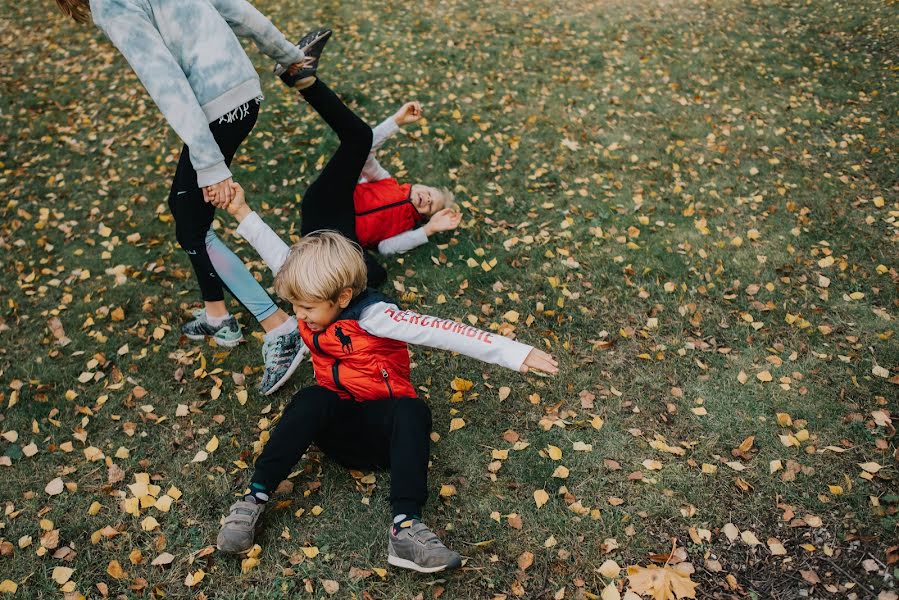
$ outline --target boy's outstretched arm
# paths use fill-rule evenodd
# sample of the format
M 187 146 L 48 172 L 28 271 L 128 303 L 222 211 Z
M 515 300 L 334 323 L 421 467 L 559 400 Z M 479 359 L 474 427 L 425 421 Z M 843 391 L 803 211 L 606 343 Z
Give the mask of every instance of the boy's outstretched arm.
M 405 104 L 395 113 L 373 128 L 373 139 L 371 151 L 362 170 L 360 179 L 369 182 L 382 180 L 391 177 L 390 173 L 380 165 L 375 156 L 375 152 L 383 145 L 385 141 L 397 133 L 403 125 L 414 122 L 421 118 L 422 112 L 420 102 L 412 101 Z
M 399 340 L 410 344 L 421 345 L 456 352 L 488 363 L 500 365 L 523 373 L 533 369 L 552 374 L 558 373 L 558 364 L 552 356 L 538 349 L 494 333 L 481 330 L 463 323 L 399 309 L 395 304 L 380 302 L 366 309 L 358 322 L 363 329 L 376 336 Z
M 259 216 L 256 212 L 252 211 L 246 202 L 244 190 L 238 183 L 232 183 L 233 198 L 226 208 L 227 212 L 236 218 L 239 222 L 237 233 L 251 244 L 272 271 L 273 275 L 277 275 L 289 252 L 289 247 Z

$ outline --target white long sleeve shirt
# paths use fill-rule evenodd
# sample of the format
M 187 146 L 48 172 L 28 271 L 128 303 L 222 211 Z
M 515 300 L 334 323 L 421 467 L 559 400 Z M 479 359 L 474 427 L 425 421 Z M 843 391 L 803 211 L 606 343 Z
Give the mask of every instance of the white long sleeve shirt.
M 373 139 L 372 148 L 360 175 L 359 183 L 373 182 L 391 177 L 391 175 L 378 161 L 375 153 L 384 144 L 386 140 L 395 135 L 400 129 L 392 116 L 383 121 L 373 129 Z M 406 231 L 381 241 L 378 245 L 378 252 L 383 255 L 390 255 L 404 253 L 428 243 L 428 236 L 423 226 L 412 230 Z
M 498 365 L 518 371 L 533 347 L 494 333 L 484 331 L 459 322 L 401 309 L 391 302 L 378 302 L 366 308 L 357 322 L 366 332 L 379 337 L 393 339 L 407 343 L 456 352 L 489 363 Z M 254 211 L 244 219 L 237 228 L 237 233 L 251 244 L 276 276 L 289 253 L 289 247 Z

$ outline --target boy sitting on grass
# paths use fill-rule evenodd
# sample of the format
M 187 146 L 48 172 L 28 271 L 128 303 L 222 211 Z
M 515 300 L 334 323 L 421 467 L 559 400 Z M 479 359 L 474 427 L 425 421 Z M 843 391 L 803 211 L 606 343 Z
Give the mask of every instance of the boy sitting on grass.
M 216 540 L 223 552 L 240 553 L 252 548 L 257 524 L 269 497 L 314 442 L 324 453 L 348 468 L 362 470 L 389 468 L 391 476 L 390 501 L 394 517 L 388 531 L 388 564 L 427 573 L 460 567 L 461 555 L 448 549 L 420 519 L 427 495 L 431 410 L 418 396 L 410 379 L 409 343 L 444 349 L 523 372 L 533 369 L 556 374 L 558 364 L 549 354 L 522 343 L 457 322 L 402 310 L 375 290 L 366 288 L 367 272 L 361 248 L 336 231 L 320 230 L 310 233 L 290 248 L 247 206 L 242 188 L 234 183 L 234 199 L 226 208 L 239 222 L 238 233 L 252 244 L 275 274 L 274 287 L 278 294 L 292 303 L 299 325 L 299 333 L 311 353 L 317 384 L 300 390 L 288 404 L 256 463 L 248 493 L 232 505 Z

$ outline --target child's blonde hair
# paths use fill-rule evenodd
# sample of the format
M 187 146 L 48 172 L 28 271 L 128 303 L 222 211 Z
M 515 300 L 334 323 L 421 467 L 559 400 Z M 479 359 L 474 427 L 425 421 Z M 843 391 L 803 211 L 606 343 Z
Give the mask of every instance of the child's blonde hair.
M 354 298 L 365 289 L 367 280 L 367 271 L 361 247 L 338 232 L 331 230 L 319 230 L 304 237 L 290 248 L 289 254 L 274 280 L 275 291 L 281 297 L 293 303 L 328 301 L 336 301 L 342 290 L 346 288 L 352 288 Z
M 441 195 L 444 201 L 443 208 L 456 208 L 457 204 L 456 205 L 454 193 L 447 188 L 441 187 L 442 188 L 437 188 Z
M 88 16 L 90 13 L 90 6 L 88 0 L 56 0 L 57 5 L 64 14 L 72 18 L 77 22 L 84 23 L 88 21 Z

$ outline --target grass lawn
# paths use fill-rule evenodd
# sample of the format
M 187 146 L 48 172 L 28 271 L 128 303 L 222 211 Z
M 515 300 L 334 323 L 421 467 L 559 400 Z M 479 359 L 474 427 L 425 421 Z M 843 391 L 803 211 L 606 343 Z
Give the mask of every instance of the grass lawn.
M 336 30 L 322 61 L 321 76 L 374 125 L 410 98 L 422 101 L 427 120 L 387 144 L 381 162 L 401 179 L 451 187 L 466 215 L 456 234 L 388 262 L 394 297 L 407 309 L 455 317 L 553 351 L 563 370 L 555 379 L 526 376 L 436 351 L 413 348 L 413 379 L 432 408 L 435 432 L 425 521 L 468 561 L 456 574 L 421 576 L 386 568 L 387 475 L 350 473 L 311 451 L 270 505 L 254 562 L 222 556 L 211 549 L 222 513 L 248 482 L 255 454 L 292 392 L 313 380 L 308 362 L 273 398 L 259 396 L 261 329 L 234 304 L 250 341 L 230 352 L 180 337 L 179 328 L 200 296 L 165 203 L 180 145 L 125 62 L 98 30 L 63 20 L 52 2 L 8 2 L 0 22 L 0 265 L 0 588 L 15 598 L 515 598 L 616 598 L 628 588 L 625 566 L 689 562 L 699 598 L 895 598 L 899 587 L 899 457 L 895 432 L 899 392 L 899 163 L 895 141 L 899 138 L 899 4 L 877 0 L 518 2 L 256 2 L 291 38 L 318 24 Z M 262 55 L 250 48 L 267 93 L 259 122 L 233 167 L 252 204 L 283 236 L 298 236 L 298 199 L 337 143 L 319 119 L 280 86 Z M 269 286 L 272 277 L 222 213 L 215 227 Z M 623 568 L 618 576 L 601 566 L 609 559 Z

